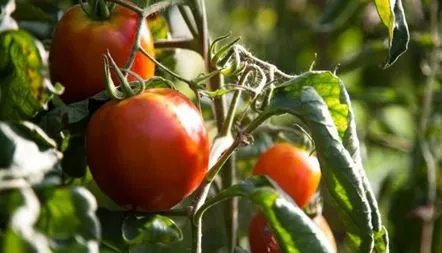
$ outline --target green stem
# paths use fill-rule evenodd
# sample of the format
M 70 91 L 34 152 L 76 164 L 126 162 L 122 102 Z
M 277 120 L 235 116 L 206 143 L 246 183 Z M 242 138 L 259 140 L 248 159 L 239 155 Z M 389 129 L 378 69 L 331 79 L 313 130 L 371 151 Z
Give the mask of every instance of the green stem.
M 124 7 L 133 11 L 140 15 L 142 15 L 144 11 L 142 10 L 144 9 L 140 8 L 137 6 L 124 0 L 107 0 L 108 2 L 112 2 Z
M 238 227 L 238 198 L 231 198 L 224 203 L 224 210 L 225 218 L 224 216 L 226 231 L 227 235 L 229 235 L 227 245 L 229 248 L 229 252 L 233 253 L 237 245 Z M 222 180 L 222 185 L 226 188 L 236 184 L 236 157 L 234 152 L 232 154 L 226 163 L 223 173 Z
M 191 21 L 191 16 L 187 10 L 185 6 L 181 6 L 181 4 L 178 8 L 183 18 L 183 19 L 187 26 L 193 37 L 193 38 L 197 38 L 198 36 L 198 32 L 194 25 L 193 24 L 192 19 Z
M 108 20 L 110 17 L 111 13 L 110 8 L 107 4 L 105 0 L 89 0 L 88 3 L 89 10 L 87 13 L 91 19 L 96 20 Z
M 128 61 L 125 67 L 125 69 L 131 70 L 129 69 L 131 69 L 133 65 L 135 60 L 136 54 L 137 53 L 139 48 L 143 48 L 141 46 L 141 30 L 146 27 L 146 22 L 145 20 L 147 16 L 144 15 L 144 13 L 141 14 L 140 13 L 138 19 L 137 24 L 137 28 L 135 36 L 135 41 L 130 53 Z M 128 75 L 128 73 L 126 73 L 125 76 L 126 78 Z
M 240 97 L 241 97 L 242 91 L 241 89 L 237 89 L 234 93 L 229 109 L 227 113 L 227 117 L 224 122 L 224 124 L 221 130 L 220 135 L 223 136 L 230 134 L 236 112 Z M 242 74 L 238 84 L 239 88 L 240 87 L 244 86 L 250 73 L 254 70 L 250 68 L 246 68 L 246 69 Z
M 118 67 L 116 63 L 111 56 L 109 52 L 108 51 L 107 55 L 110 61 L 111 66 L 112 66 L 120 81 L 121 85 L 120 85 L 123 91 L 125 97 L 130 97 L 135 95 L 135 93 L 133 89 L 131 87 L 126 78 L 126 75 L 129 73 L 127 72 L 125 76 Z
M 243 47 L 244 46 L 239 45 L 235 45 L 236 48 L 241 52 L 242 56 L 251 60 L 256 64 L 268 69 L 273 69 L 274 71 L 275 77 L 279 77 L 285 79 L 290 79 L 295 77 L 297 77 L 293 75 L 289 75 L 281 71 L 275 66 L 272 64 L 262 60 L 254 56 Z
M 166 211 L 158 212 L 155 214 L 166 216 L 172 216 L 177 217 L 186 216 L 190 217 L 192 215 L 193 211 L 193 207 L 192 206 L 188 206 L 186 207 L 168 210 Z M 144 216 L 149 213 L 136 211 L 131 213 L 134 215 L 137 216 Z
M 157 49 L 174 49 L 178 48 L 191 50 L 197 52 L 198 52 L 198 47 L 193 39 L 174 39 L 170 40 L 159 40 L 155 41 L 154 46 Z
M 141 53 L 147 57 L 152 61 L 159 67 L 172 76 L 178 80 L 179 80 L 186 83 L 191 87 L 195 84 L 193 82 L 182 77 L 172 71 L 158 61 L 145 50 L 144 48 L 140 47 L 139 49 Z
M 217 70 L 211 65 L 211 54 L 209 46 L 208 29 L 207 18 L 206 14 L 205 1 L 203 0 L 191 0 L 191 10 L 193 11 L 196 24 L 197 24 L 199 47 L 199 51 L 204 60 L 207 73 L 209 73 Z M 214 116 L 217 124 L 218 130 L 221 130 L 225 117 L 226 108 L 224 96 L 214 98 Z M 211 91 L 217 90 L 223 88 L 224 84 L 224 80 L 222 75 L 216 75 L 208 82 L 208 89 Z

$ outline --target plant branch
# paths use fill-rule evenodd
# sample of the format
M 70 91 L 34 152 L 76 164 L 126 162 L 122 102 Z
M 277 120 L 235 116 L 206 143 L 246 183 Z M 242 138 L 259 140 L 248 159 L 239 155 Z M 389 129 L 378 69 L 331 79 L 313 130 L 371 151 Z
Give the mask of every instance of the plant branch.
M 177 39 L 159 40 L 155 41 L 154 46 L 157 49 L 173 49 L 177 48 L 186 49 L 194 51 L 198 51 L 198 48 L 194 40 L 185 38 L 186 39 Z
M 227 115 L 227 117 L 221 130 L 220 135 L 225 136 L 229 134 L 230 134 L 234 119 L 239 100 L 241 96 L 242 92 L 242 90 L 240 89 L 236 89 L 234 93 Z M 246 69 L 242 74 L 238 84 L 239 88 L 240 87 L 244 86 L 247 79 L 252 70 L 253 69 Z
M 179 7 L 178 5 L 178 9 L 182 16 L 184 21 L 186 24 L 194 39 L 198 37 L 198 32 L 193 23 L 191 19 L 191 15 L 190 14 L 187 10 L 185 6 L 180 5 Z
M 123 0 L 107 0 L 108 2 L 112 2 L 122 6 L 135 12 L 139 14 L 140 16 L 143 12 L 143 9 L 127 1 Z
M 193 13 L 198 32 L 199 52 L 205 62 L 206 72 L 210 73 L 217 70 L 211 65 L 211 54 L 209 46 L 209 39 L 205 0 L 190 0 L 190 7 Z M 226 109 L 224 96 L 214 98 L 213 109 L 214 115 L 217 125 L 218 131 L 220 131 L 224 122 Z M 197 253 L 201 253 L 201 241 L 202 237 L 201 230 L 201 219 L 199 219 L 193 227 L 193 252 Z M 223 88 L 224 84 L 223 76 L 221 74 L 217 74 L 208 81 L 208 91 L 214 91 Z M 211 183 L 208 183 L 201 188 L 197 203 L 194 210 L 195 212 L 205 202 Z M 233 234 L 228 237 L 232 238 Z
M 193 211 L 193 207 L 192 206 L 188 206 L 186 207 L 168 210 L 166 211 L 156 212 L 156 214 L 166 216 L 178 216 L 176 217 L 182 216 L 186 216 L 190 217 L 192 215 Z M 130 213 L 134 214 L 132 215 L 139 216 L 144 216 L 149 213 L 139 211 L 135 211 Z
M 193 82 L 182 77 L 177 74 L 171 70 L 169 69 L 158 61 L 145 50 L 144 48 L 140 47 L 139 50 L 141 53 L 147 57 L 152 61 L 159 67 L 172 76 L 178 80 L 179 80 L 186 83 L 191 86 L 193 86 Z

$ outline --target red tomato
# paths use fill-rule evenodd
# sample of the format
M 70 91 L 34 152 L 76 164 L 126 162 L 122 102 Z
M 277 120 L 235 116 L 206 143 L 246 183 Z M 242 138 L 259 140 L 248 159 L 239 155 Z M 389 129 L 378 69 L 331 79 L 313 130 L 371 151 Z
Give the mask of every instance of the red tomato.
M 61 97 L 67 103 L 83 100 L 105 89 L 104 78 L 104 67 L 103 56 L 108 50 L 119 67 L 124 67 L 128 61 L 131 50 L 135 40 L 138 16 L 132 11 L 116 5 L 108 20 L 93 20 L 81 9 L 80 5 L 76 5 L 67 10 L 57 26 L 54 34 L 50 51 L 50 73 L 52 82 L 60 82 L 65 88 L 65 92 Z M 148 79 L 154 75 L 155 65 L 145 56 L 138 52 L 131 70 L 136 73 L 144 79 Z M 154 55 L 154 48 L 152 35 L 145 21 L 141 30 L 141 45 L 149 54 Z M 119 84 L 118 79 L 113 75 L 115 84 Z M 129 81 L 135 80 L 131 75 Z
M 86 150 L 88 163 L 93 176 L 101 190 L 118 204 L 139 210 L 154 212 L 169 209 L 180 202 L 197 188 L 204 178 L 208 169 L 209 149 L 208 135 L 202 118 L 198 110 L 193 103 L 179 92 L 169 89 L 148 89 L 144 93 L 119 101 L 113 100 L 108 102 L 93 114 L 88 126 L 86 134 Z
M 306 206 L 313 195 L 316 191 L 320 181 L 321 173 L 319 164 L 316 157 L 312 156 L 307 152 L 289 144 L 282 143 L 275 145 L 261 155 L 253 169 L 253 175 L 266 175 L 273 179 L 287 194 L 293 198 L 298 205 L 302 208 Z
M 281 252 L 277 241 L 274 235 L 270 226 L 265 219 L 265 217 L 261 213 L 257 213 L 253 216 L 249 226 L 249 242 L 251 253 L 277 253 Z
M 281 251 L 278 243 L 275 236 L 272 231 L 270 226 L 263 215 L 261 213 L 257 213 L 253 216 L 249 226 L 249 242 L 251 253 L 280 253 Z M 337 253 L 337 248 L 335 239 L 326 219 L 322 215 L 318 215 L 313 220 L 319 227 L 326 236 L 330 243 L 333 249 L 333 253 Z

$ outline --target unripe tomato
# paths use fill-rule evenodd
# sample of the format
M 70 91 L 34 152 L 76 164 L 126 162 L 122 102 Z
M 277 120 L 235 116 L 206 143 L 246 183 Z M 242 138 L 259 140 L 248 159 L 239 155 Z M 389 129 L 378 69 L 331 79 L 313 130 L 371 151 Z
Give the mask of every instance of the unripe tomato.
M 280 253 L 281 251 L 277 240 L 272 230 L 270 225 L 262 214 L 258 212 L 253 216 L 251 221 L 249 225 L 249 242 L 251 253 Z M 337 248 L 335 239 L 331 230 L 325 218 L 321 215 L 314 217 L 313 221 L 323 232 L 330 243 L 333 253 L 337 253 Z
M 59 82 L 66 88 L 61 98 L 67 103 L 73 102 L 85 99 L 105 89 L 104 78 L 104 67 L 103 56 L 108 50 L 119 67 L 124 67 L 128 61 L 130 53 L 136 37 L 138 15 L 134 12 L 118 5 L 115 6 L 107 20 L 94 20 L 87 15 L 79 5 L 75 5 L 66 12 L 59 22 L 54 33 L 49 57 L 51 82 Z M 153 62 L 137 51 L 131 70 L 144 79 L 148 79 L 154 75 L 155 66 Z M 153 38 L 147 25 L 144 21 L 141 31 L 141 45 L 150 55 L 154 55 Z M 113 75 L 114 84 L 119 84 L 118 79 Z M 131 75 L 129 81 L 135 80 Z
M 208 135 L 202 118 L 198 110 L 190 100 L 180 93 L 170 89 L 159 88 L 147 90 L 143 93 L 120 101 L 113 100 L 106 103 L 94 113 L 88 125 L 86 135 L 86 148 L 87 160 L 92 174 L 100 189 L 119 205 L 126 206 L 134 209 L 151 212 L 169 209 L 180 202 L 197 188 L 204 178 L 208 169 L 209 147 Z
M 284 143 L 280 143 L 275 145 L 262 154 L 259 158 L 253 169 L 253 175 L 266 175 L 273 179 L 289 196 L 293 198 L 298 205 L 302 208 L 306 206 L 313 195 L 316 191 L 320 181 L 321 173 L 319 163 L 316 157 L 312 156 L 307 152 L 292 145 Z

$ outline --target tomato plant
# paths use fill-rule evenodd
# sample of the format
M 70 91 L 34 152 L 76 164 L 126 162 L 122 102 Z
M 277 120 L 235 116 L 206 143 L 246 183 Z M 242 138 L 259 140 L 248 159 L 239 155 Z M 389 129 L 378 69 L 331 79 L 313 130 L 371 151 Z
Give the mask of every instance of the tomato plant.
M 275 145 L 263 153 L 258 159 L 253 169 L 253 175 L 266 175 L 276 181 L 279 186 L 293 198 L 300 207 L 306 206 L 318 187 L 321 176 L 321 172 L 317 158 L 306 151 L 286 143 L 281 143 Z
M 103 65 L 103 56 L 108 50 L 119 67 L 124 67 L 130 58 L 132 45 L 136 42 L 136 35 L 138 27 L 138 15 L 132 11 L 117 5 L 113 8 L 106 6 L 95 6 L 85 3 L 86 13 L 78 3 L 69 8 L 58 23 L 54 33 L 50 51 L 50 73 L 52 82 L 60 82 L 65 87 L 65 91 L 61 96 L 64 101 L 68 103 L 79 101 L 87 98 L 105 89 Z M 135 59 L 130 70 L 141 78 L 148 79 L 153 76 L 155 68 L 154 63 L 139 52 L 136 52 Z M 140 37 L 141 46 L 150 54 L 154 56 L 153 38 L 146 22 L 141 22 Z M 130 73 L 129 80 L 135 80 L 134 76 Z M 118 82 L 115 75 L 113 81 Z
M 117 203 L 134 209 L 152 212 L 166 210 L 174 206 L 180 202 L 197 188 L 206 174 L 208 168 L 209 142 L 206 128 L 197 108 L 193 105 L 191 101 L 178 92 L 170 89 L 158 88 L 160 89 L 150 89 L 141 94 L 134 96 L 122 101 L 111 101 L 102 106 L 91 118 L 86 134 L 86 152 L 89 165 L 94 178 L 103 191 Z
M 442 142 L 440 94 L 440 7 L 438 1 L 412 1 L 403 6 L 401 1 L 346 1 L 120 0 L 0 0 L 0 252 L 38 252 L 217 252 L 240 253 L 279 252 L 334 253 L 341 251 L 368 253 L 435 253 L 441 251 L 439 208 L 441 186 L 438 174 L 442 159 Z M 414 14 L 411 41 L 406 17 Z M 408 48 L 410 40 L 413 53 L 400 57 Z M 219 37 L 226 29 L 234 32 Z M 383 60 L 385 70 L 378 69 Z

